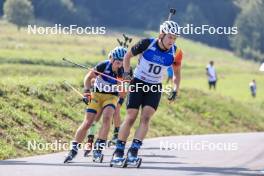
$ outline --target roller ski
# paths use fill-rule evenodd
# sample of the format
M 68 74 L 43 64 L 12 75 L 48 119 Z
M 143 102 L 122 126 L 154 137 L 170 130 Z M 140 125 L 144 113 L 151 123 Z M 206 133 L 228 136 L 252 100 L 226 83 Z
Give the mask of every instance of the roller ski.
M 138 155 L 138 150 L 132 149 L 130 148 L 128 151 L 126 161 L 125 161 L 127 166 L 133 166 L 138 168 L 140 167 L 142 162 L 142 158 L 139 158 Z
M 130 148 L 129 149 L 127 153 L 126 161 L 125 165 L 130 166 L 136 167 L 139 168 L 142 162 L 142 158 L 139 158 L 138 155 L 138 151 L 140 148 L 142 144 L 142 141 L 141 141 L 137 139 L 133 139 L 133 141 Z
M 68 155 L 67 155 L 64 161 L 64 163 L 68 163 L 73 160 L 73 158 L 77 155 L 77 151 L 76 151 L 72 149 L 72 151 L 71 149 Z
M 86 144 L 85 143 L 84 157 L 88 157 L 88 154 L 92 151 L 94 139 L 94 135 L 88 135 L 88 140 Z
M 112 157 L 111 161 L 110 162 L 110 167 L 120 167 L 124 168 L 127 167 L 126 162 L 126 158 L 124 158 L 124 153 L 125 152 L 116 150 Z
M 98 150 L 94 150 L 93 153 L 93 162 L 100 163 L 104 162 L 103 161 L 104 155 L 103 156 L 102 151 Z

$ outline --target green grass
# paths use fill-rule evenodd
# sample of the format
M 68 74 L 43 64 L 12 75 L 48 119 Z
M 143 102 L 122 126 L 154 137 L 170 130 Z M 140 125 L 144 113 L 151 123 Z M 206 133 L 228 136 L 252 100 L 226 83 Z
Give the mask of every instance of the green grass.
M 80 90 L 82 89 L 82 80 L 87 71 L 78 68 L 74 68 L 62 62 L 61 57 L 71 58 L 76 62 L 93 65 L 105 58 L 101 53 L 101 49 L 105 48 L 107 52 L 117 44 L 116 37 L 120 37 L 120 33 L 115 33 L 104 36 L 54 36 L 28 35 L 25 30 L 17 31 L 17 28 L 0 20 L 0 132 L 1 136 L 0 143 L 0 159 L 46 153 L 56 151 L 35 151 L 27 150 L 27 141 L 34 140 L 41 142 L 50 142 L 57 140 L 68 143 L 72 138 L 76 129 L 83 119 L 83 113 L 85 106 L 74 92 L 63 85 L 63 80 L 67 80 Z M 184 50 L 184 57 L 182 71 L 182 87 L 179 98 L 175 104 L 169 104 L 164 94 L 159 108 L 152 120 L 150 130 L 147 137 L 187 134 L 260 131 L 264 131 L 264 95 L 263 91 L 264 83 L 264 75 L 258 72 L 258 64 L 242 60 L 231 53 L 227 51 L 206 46 L 199 43 L 179 38 L 176 44 Z M 216 91 L 208 91 L 207 82 L 205 74 L 205 68 L 210 59 L 215 61 L 219 77 L 219 82 Z M 250 96 L 248 84 L 252 79 L 256 79 L 258 86 L 258 94 L 256 100 Z M 134 43 L 144 36 L 157 34 L 152 32 L 146 32 L 139 36 L 134 36 Z M 126 109 L 122 108 L 122 118 L 125 114 Z M 134 59 L 133 64 L 138 60 Z M 135 127 L 131 133 L 135 132 Z

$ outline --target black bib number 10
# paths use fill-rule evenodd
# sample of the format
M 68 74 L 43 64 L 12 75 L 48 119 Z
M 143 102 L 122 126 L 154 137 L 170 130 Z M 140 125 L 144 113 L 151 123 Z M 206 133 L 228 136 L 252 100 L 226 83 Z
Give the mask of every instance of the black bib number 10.
M 152 64 L 149 64 L 150 67 L 148 71 L 150 73 L 159 74 L 161 71 L 161 66 Z

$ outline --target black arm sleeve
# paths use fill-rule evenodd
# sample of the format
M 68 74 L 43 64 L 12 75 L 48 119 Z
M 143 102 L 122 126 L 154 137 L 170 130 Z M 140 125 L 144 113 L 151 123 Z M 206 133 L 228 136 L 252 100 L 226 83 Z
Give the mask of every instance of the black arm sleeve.
M 148 39 L 143 39 L 141 40 L 133 46 L 132 45 L 131 51 L 134 56 L 139 54 L 146 50 L 151 43 L 150 39 L 146 38 Z
M 102 62 L 100 63 L 95 66 L 95 70 L 102 73 L 102 71 L 103 73 L 105 69 L 107 65 L 107 63 L 106 62 Z M 94 74 L 99 75 L 97 73 Z

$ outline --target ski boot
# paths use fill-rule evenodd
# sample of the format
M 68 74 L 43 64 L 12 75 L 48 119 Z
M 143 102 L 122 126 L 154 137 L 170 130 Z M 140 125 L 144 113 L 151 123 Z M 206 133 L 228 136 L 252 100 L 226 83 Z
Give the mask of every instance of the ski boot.
M 66 157 L 64 161 L 64 163 L 68 163 L 73 160 L 73 158 L 77 155 L 77 151 L 73 149 L 72 148 Z
M 102 163 L 103 161 L 104 155 L 103 155 L 101 150 L 94 150 L 93 153 L 93 162 Z

